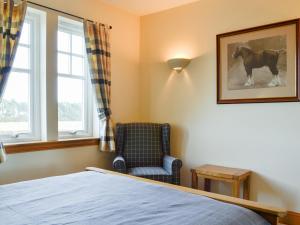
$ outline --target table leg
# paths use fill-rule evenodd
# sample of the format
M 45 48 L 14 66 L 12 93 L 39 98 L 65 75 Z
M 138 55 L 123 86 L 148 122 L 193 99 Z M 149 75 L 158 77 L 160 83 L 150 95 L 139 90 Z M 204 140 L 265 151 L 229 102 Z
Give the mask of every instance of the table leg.
M 198 189 L 198 179 L 197 174 L 195 170 L 191 170 L 192 174 L 192 188 L 197 189 Z
M 238 198 L 240 197 L 240 182 L 238 181 L 234 181 L 232 184 L 232 196 Z
M 211 180 L 206 178 L 204 180 L 204 190 L 208 192 L 210 192 L 211 188 Z
M 243 186 L 243 198 L 247 200 L 251 199 L 250 198 L 250 175 L 249 177 L 245 179 Z

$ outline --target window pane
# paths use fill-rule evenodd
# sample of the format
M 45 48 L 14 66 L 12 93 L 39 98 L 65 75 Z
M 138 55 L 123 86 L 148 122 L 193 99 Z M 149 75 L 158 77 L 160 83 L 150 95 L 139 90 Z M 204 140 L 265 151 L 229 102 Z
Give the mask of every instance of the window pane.
M 66 38 L 65 45 L 71 47 L 62 51 L 62 47 L 58 47 L 58 88 L 58 130 L 63 137 L 74 136 L 67 132 L 78 131 L 83 131 L 75 134 L 82 135 L 90 135 L 92 125 L 87 123 L 92 121 L 88 118 L 91 116 L 91 111 L 89 103 L 85 100 L 90 98 L 90 94 L 88 90 L 86 90 L 86 84 L 87 80 L 85 78 L 87 75 L 85 46 L 84 41 L 83 25 L 81 22 L 73 21 L 67 18 L 61 17 L 58 18 L 59 24 L 59 29 L 62 34 L 63 32 L 65 37 L 58 38 L 62 40 Z M 57 44 L 59 45 L 64 41 L 62 41 Z
M 70 74 L 70 56 L 66 54 L 60 53 L 58 53 L 58 73 L 65 74 Z
M 84 72 L 84 58 L 73 56 L 72 57 L 72 74 L 74 75 L 83 76 Z
M 70 34 L 60 31 L 58 31 L 58 50 L 61 51 L 68 52 L 69 54 L 70 50 L 70 42 L 71 44 L 70 39 Z
M 14 61 L 13 67 L 15 68 L 24 69 L 29 69 L 30 67 L 30 49 L 28 47 L 18 46 L 16 55 Z
M 75 54 L 83 55 L 84 50 L 83 47 L 83 38 L 80 36 L 76 35 L 72 35 L 72 53 Z
M 59 118 L 58 127 L 59 131 L 69 131 L 84 130 L 84 99 L 83 101 L 84 93 L 84 88 L 83 90 L 84 81 L 77 79 L 68 78 L 62 77 L 58 77 L 58 120 Z
M 30 24 L 25 22 L 24 22 L 21 35 L 20 40 L 20 44 L 24 44 L 29 45 L 30 43 Z
M 29 91 L 29 74 L 25 73 L 12 72 L 9 77 L 7 84 L 2 101 L 0 105 L 0 134 L 16 133 L 21 132 L 30 132 L 30 115 L 29 108 L 30 110 Z

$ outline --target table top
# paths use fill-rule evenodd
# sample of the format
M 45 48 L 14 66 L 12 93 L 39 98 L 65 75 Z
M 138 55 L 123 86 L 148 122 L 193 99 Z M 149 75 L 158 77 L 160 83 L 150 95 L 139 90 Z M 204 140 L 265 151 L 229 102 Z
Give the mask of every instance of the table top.
M 205 164 L 194 169 L 197 174 L 197 175 L 201 175 L 214 177 L 218 178 L 231 179 L 239 180 L 244 178 L 250 175 L 252 171 L 243 169 L 235 168 L 220 166 L 215 165 Z

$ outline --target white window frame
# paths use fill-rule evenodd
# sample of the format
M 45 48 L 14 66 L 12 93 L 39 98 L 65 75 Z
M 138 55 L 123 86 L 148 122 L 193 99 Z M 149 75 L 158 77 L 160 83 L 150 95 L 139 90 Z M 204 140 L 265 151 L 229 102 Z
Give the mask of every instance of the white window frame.
M 82 21 L 49 10 L 31 5 L 27 9 L 25 21 L 32 24 L 30 32 L 31 32 L 30 71 L 30 121 L 31 134 L 22 133 L 10 135 L 0 135 L 0 140 L 6 143 L 13 143 L 43 141 L 50 141 L 64 139 L 70 139 L 83 138 L 98 137 L 98 119 L 95 110 L 96 108 L 92 89 L 92 85 L 90 81 L 89 67 L 86 52 L 84 49 L 84 77 L 68 75 L 58 74 L 57 55 L 58 57 L 57 34 L 58 30 L 69 31 L 74 34 L 82 36 L 84 38 Z M 64 77 L 84 80 L 84 130 L 78 131 L 58 132 L 58 102 L 57 100 L 58 78 L 59 76 Z M 21 72 L 20 69 L 13 68 L 12 71 Z M 79 56 L 71 53 L 70 55 Z
M 12 143 L 33 141 L 37 141 L 41 139 L 41 127 L 40 104 L 40 78 L 39 74 L 40 70 L 40 21 L 40 14 L 36 13 L 34 9 L 28 7 L 27 12 L 25 19 L 25 22 L 30 24 L 30 68 L 28 69 L 12 68 L 11 72 L 24 72 L 30 74 L 29 84 L 30 90 L 30 97 L 29 101 L 30 113 L 29 120 L 30 128 L 31 132 L 28 133 L 22 132 L 12 134 L 2 135 L 0 137 L 1 141 L 8 143 Z M 19 46 L 24 46 L 28 47 L 28 45 L 19 43 Z
M 84 76 L 73 75 L 57 73 L 58 77 L 68 78 L 82 80 L 84 83 L 84 94 L 83 99 L 84 103 L 83 110 L 84 118 L 83 116 L 84 129 L 82 130 L 58 131 L 59 139 L 69 139 L 89 137 L 93 137 L 93 102 L 92 89 L 89 72 L 86 52 L 84 50 Z M 83 23 L 65 17 L 59 16 L 58 19 L 58 31 L 66 32 L 67 33 L 76 35 L 84 37 L 83 28 Z M 78 55 L 71 52 L 69 53 L 62 51 L 57 50 L 57 56 L 59 52 L 60 53 L 70 56 L 70 69 L 72 74 L 72 56 L 82 57 L 82 55 Z M 72 51 L 72 36 L 70 42 L 70 51 Z

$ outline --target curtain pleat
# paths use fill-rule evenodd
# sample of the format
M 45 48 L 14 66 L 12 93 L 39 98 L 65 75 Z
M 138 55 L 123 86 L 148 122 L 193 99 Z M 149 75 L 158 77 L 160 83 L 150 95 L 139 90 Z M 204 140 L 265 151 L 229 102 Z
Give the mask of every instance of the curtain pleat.
M 21 33 L 22 27 L 24 22 L 27 6 L 27 1 L 22 1 L 17 4 L 15 4 L 14 0 L 5 0 L 7 1 L 0 0 L 0 98 L 2 98 L 9 75 L 15 56 Z M 0 143 L 0 163 L 5 161 L 6 159 L 5 151 L 4 147 L 2 143 Z
M 88 21 L 84 21 L 84 27 L 86 47 L 89 62 L 90 70 L 91 82 L 93 87 L 97 102 L 97 108 L 98 114 L 100 121 L 100 151 L 115 151 L 115 145 L 113 129 L 111 117 L 111 111 L 110 107 L 111 99 L 111 63 L 110 40 L 110 27 L 99 23 L 95 23 Z

